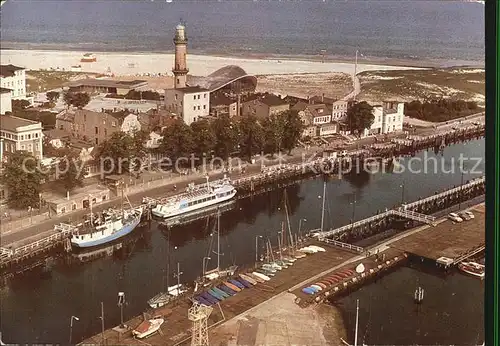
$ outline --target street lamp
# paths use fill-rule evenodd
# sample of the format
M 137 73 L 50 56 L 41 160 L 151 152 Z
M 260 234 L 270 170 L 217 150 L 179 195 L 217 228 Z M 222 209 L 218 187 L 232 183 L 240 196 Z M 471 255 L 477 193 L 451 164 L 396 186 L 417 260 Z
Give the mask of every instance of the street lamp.
M 353 201 L 349 203 L 353 207 L 352 210 L 352 214 L 351 223 L 354 223 L 355 217 L 355 207 L 357 202 L 356 200 L 355 193 L 353 196 Z
M 303 222 L 307 222 L 307 219 L 303 218 L 302 217 L 299 221 L 298 235 L 301 241 L 302 241 L 301 232 L 302 221 Z
M 120 307 L 121 313 L 121 321 L 120 328 L 125 328 L 125 327 L 123 319 L 123 307 L 125 304 L 125 293 L 123 292 L 118 292 L 118 306 Z
M 401 203 L 402 206 L 404 203 L 404 199 L 405 187 L 405 183 L 403 180 L 403 182 L 400 186 L 401 189 L 402 187 Z
M 263 237 L 260 235 L 259 235 L 255 237 L 255 262 L 257 265 L 258 259 L 258 239 Z
M 71 346 L 72 342 L 72 334 L 73 322 L 74 320 L 79 321 L 79 318 L 75 316 L 72 315 L 70 319 L 70 328 L 69 343 Z
M 206 268 L 206 260 L 210 260 L 212 258 L 210 257 L 203 257 L 203 277 L 205 276 Z

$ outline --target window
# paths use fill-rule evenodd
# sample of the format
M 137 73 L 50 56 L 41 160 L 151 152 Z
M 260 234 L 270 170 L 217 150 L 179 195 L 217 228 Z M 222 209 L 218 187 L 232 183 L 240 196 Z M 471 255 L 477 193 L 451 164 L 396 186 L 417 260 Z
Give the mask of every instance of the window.
M 206 105 L 203 105 L 203 109 L 206 109 Z
M 104 131 L 104 135 L 107 136 L 107 130 L 105 127 Z
M 27 136 L 27 140 L 30 140 L 31 138 L 31 134 L 28 134 Z
M 21 150 L 25 150 L 25 145 L 21 145 Z
M 98 142 L 98 138 L 95 138 L 95 143 L 98 144 L 100 144 Z
M 180 80 L 181 79 L 177 78 L 177 84 L 180 84 Z
M 196 110 L 196 106 L 195 107 L 194 105 L 193 110 Z
M 194 94 L 193 99 L 196 100 L 196 95 L 195 96 Z
M 198 106 L 198 110 L 200 110 L 200 106 Z
M 205 98 L 207 98 L 207 94 L 205 92 L 204 97 Z
M 35 133 L 35 138 L 38 138 L 38 133 Z
M 98 134 L 99 133 L 98 128 L 99 127 L 95 127 L 95 134 Z
M 176 93 L 174 96 L 175 101 L 176 100 L 178 99 L 178 95 Z

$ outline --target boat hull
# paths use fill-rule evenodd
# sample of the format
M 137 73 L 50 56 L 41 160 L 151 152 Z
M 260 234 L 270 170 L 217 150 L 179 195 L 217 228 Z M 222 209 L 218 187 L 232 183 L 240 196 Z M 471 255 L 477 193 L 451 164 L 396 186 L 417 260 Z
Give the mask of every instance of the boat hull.
M 85 241 L 80 242 L 72 238 L 71 241 L 72 245 L 81 248 L 85 248 L 92 247 L 108 243 L 115 240 L 127 235 L 133 231 L 138 225 L 140 223 L 141 217 L 139 216 L 127 224 L 123 226 L 121 230 L 115 232 L 105 237 L 99 238 L 95 240 Z

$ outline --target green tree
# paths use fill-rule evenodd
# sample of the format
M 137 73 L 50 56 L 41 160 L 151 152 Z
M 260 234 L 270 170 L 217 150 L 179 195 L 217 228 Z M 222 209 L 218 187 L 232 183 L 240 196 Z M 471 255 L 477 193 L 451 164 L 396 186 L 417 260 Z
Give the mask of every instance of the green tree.
M 56 175 L 56 179 L 62 184 L 66 191 L 72 191 L 77 187 L 81 187 L 84 185 L 83 182 L 85 171 L 85 165 L 76 155 L 70 154 L 59 160 L 56 171 L 59 175 Z
M 80 109 L 81 109 L 87 105 L 90 101 L 90 96 L 86 93 L 82 93 L 78 92 L 76 93 L 70 92 L 66 92 L 63 97 L 64 103 L 68 106 L 72 105 Z
M 297 111 L 293 110 L 287 110 L 280 115 L 285 118 L 285 128 L 283 142 L 283 148 L 287 150 L 290 156 L 292 150 L 296 147 L 302 135 L 304 129 L 304 125 Z
M 205 119 L 202 119 L 194 122 L 190 125 L 194 138 L 193 139 L 193 151 L 196 157 L 200 159 L 204 156 L 210 156 L 215 147 L 216 143 L 216 137 L 211 125 L 209 121 Z
M 373 124 L 374 118 L 373 112 L 373 107 L 365 101 L 360 102 L 355 102 L 351 104 L 348 108 L 347 113 L 347 123 L 349 127 L 350 131 L 357 133 L 361 135 L 365 129 L 369 128 Z
M 264 130 L 258 122 L 256 117 L 250 115 L 241 118 L 239 122 L 241 154 L 249 160 L 247 161 L 251 161 L 252 156 L 259 153 L 263 151 L 264 147 L 265 139 L 264 134 Z
M 193 133 L 190 127 L 184 123 L 180 118 L 172 124 L 164 129 L 162 133 L 163 138 L 158 149 L 161 153 L 167 156 L 171 161 L 175 169 L 181 166 L 185 166 L 188 164 L 188 160 L 193 151 Z
M 15 111 L 19 110 L 23 110 L 30 106 L 30 102 L 26 100 L 22 100 L 12 100 L 11 104 L 12 106 L 12 110 Z
M 54 103 L 59 99 L 60 95 L 60 93 L 55 91 L 50 91 L 46 93 L 46 96 L 49 102 Z
M 10 208 L 23 209 L 30 207 L 35 208 L 40 207 L 39 204 L 41 189 L 41 185 L 44 180 L 46 175 L 43 171 L 39 161 L 28 153 L 23 151 L 17 151 L 8 156 L 8 160 L 4 165 L 4 170 L 0 177 L 1 182 L 7 187 L 9 193 L 7 202 Z
M 280 114 L 273 114 L 264 120 L 262 125 L 264 129 L 265 143 L 265 149 L 266 153 L 274 154 L 281 151 L 283 145 L 283 141 L 285 136 L 285 131 L 286 119 Z
M 115 132 L 108 140 L 100 144 L 97 150 L 96 157 L 99 161 L 100 166 L 105 170 L 106 174 L 120 174 L 130 169 L 130 159 L 134 156 L 132 151 L 129 149 L 134 148 L 133 138 L 129 135 L 123 132 Z
M 211 123 L 213 132 L 216 138 L 216 144 L 214 149 L 216 156 L 224 160 L 227 160 L 232 152 L 236 151 L 239 140 L 239 134 L 238 129 L 236 124 L 232 122 L 229 116 L 225 115 L 217 118 Z

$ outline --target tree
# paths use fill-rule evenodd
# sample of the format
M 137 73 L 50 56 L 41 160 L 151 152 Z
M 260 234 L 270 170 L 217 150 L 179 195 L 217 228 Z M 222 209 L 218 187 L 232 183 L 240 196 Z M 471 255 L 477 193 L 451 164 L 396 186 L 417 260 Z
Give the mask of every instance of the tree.
M 74 106 L 80 109 L 84 107 L 89 103 L 91 98 L 90 97 L 87 93 L 80 93 L 66 92 L 63 97 L 63 99 L 67 106 L 73 105 Z
M 85 171 L 85 167 L 84 163 L 80 159 L 80 158 L 73 154 L 71 154 L 60 159 L 57 165 L 57 171 L 60 173 L 60 177 L 56 175 L 56 179 L 61 182 L 64 187 L 66 191 L 72 191 L 74 188 L 83 186 L 83 182 Z
M 46 93 L 46 96 L 49 102 L 54 103 L 59 99 L 60 95 L 60 93 L 55 91 L 50 91 Z
M 8 156 L 8 160 L 4 165 L 4 170 L 0 177 L 3 184 L 5 184 L 9 192 L 7 203 L 11 208 L 20 209 L 24 209 L 29 207 L 34 208 L 40 207 L 39 202 L 40 201 L 41 185 L 45 178 L 45 174 L 41 168 L 40 161 L 28 153 L 23 151 L 17 151 Z
M 264 131 L 262 127 L 254 116 L 247 116 L 242 118 L 239 123 L 240 137 L 240 142 L 241 152 L 250 162 L 252 157 L 252 156 L 263 151 L 264 147 L 265 138 L 264 137 Z
M 197 158 L 203 158 L 203 156 L 209 156 L 215 148 L 216 142 L 216 138 L 215 134 L 212 129 L 210 122 L 206 119 L 202 119 L 192 123 L 190 127 L 191 127 L 192 133 L 194 137 L 193 140 L 193 152 Z
M 97 150 L 96 158 L 100 161 L 101 166 L 105 171 L 106 174 L 120 174 L 130 169 L 130 159 L 134 156 L 130 148 L 134 148 L 133 138 L 129 135 L 123 132 L 115 132 L 108 140 L 100 144 Z
M 177 119 L 173 124 L 165 128 L 162 134 L 163 138 L 159 147 L 158 150 L 169 158 L 176 169 L 180 166 L 185 166 L 188 162 L 188 157 L 190 157 L 193 151 L 193 133 L 190 127 L 184 123 L 181 119 Z M 184 161 L 177 161 L 181 159 Z
M 264 120 L 263 124 L 265 136 L 265 151 L 268 153 L 273 154 L 281 151 L 282 146 L 285 133 L 285 127 L 286 119 L 279 114 L 273 114 Z
M 374 118 L 373 112 L 373 107 L 365 101 L 360 102 L 355 102 L 350 105 L 347 111 L 347 123 L 351 132 L 356 132 L 360 135 L 364 130 L 368 128 L 373 124 Z
M 302 135 L 304 129 L 304 125 L 297 111 L 293 110 L 287 110 L 280 115 L 285 118 L 285 128 L 283 142 L 283 148 L 287 150 L 290 156 L 292 150 L 296 147 Z
M 236 124 L 232 124 L 230 117 L 226 115 L 216 118 L 212 123 L 212 130 L 215 135 L 216 139 L 215 152 L 216 156 L 224 160 L 227 160 L 232 152 L 236 151 L 239 140 L 239 135 L 238 130 Z
M 13 100 L 11 101 L 12 109 L 13 111 L 22 110 L 23 110 L 30 106 L 30 102 L 26 100 L 22 100 L 22 99 L 20 100 Z

